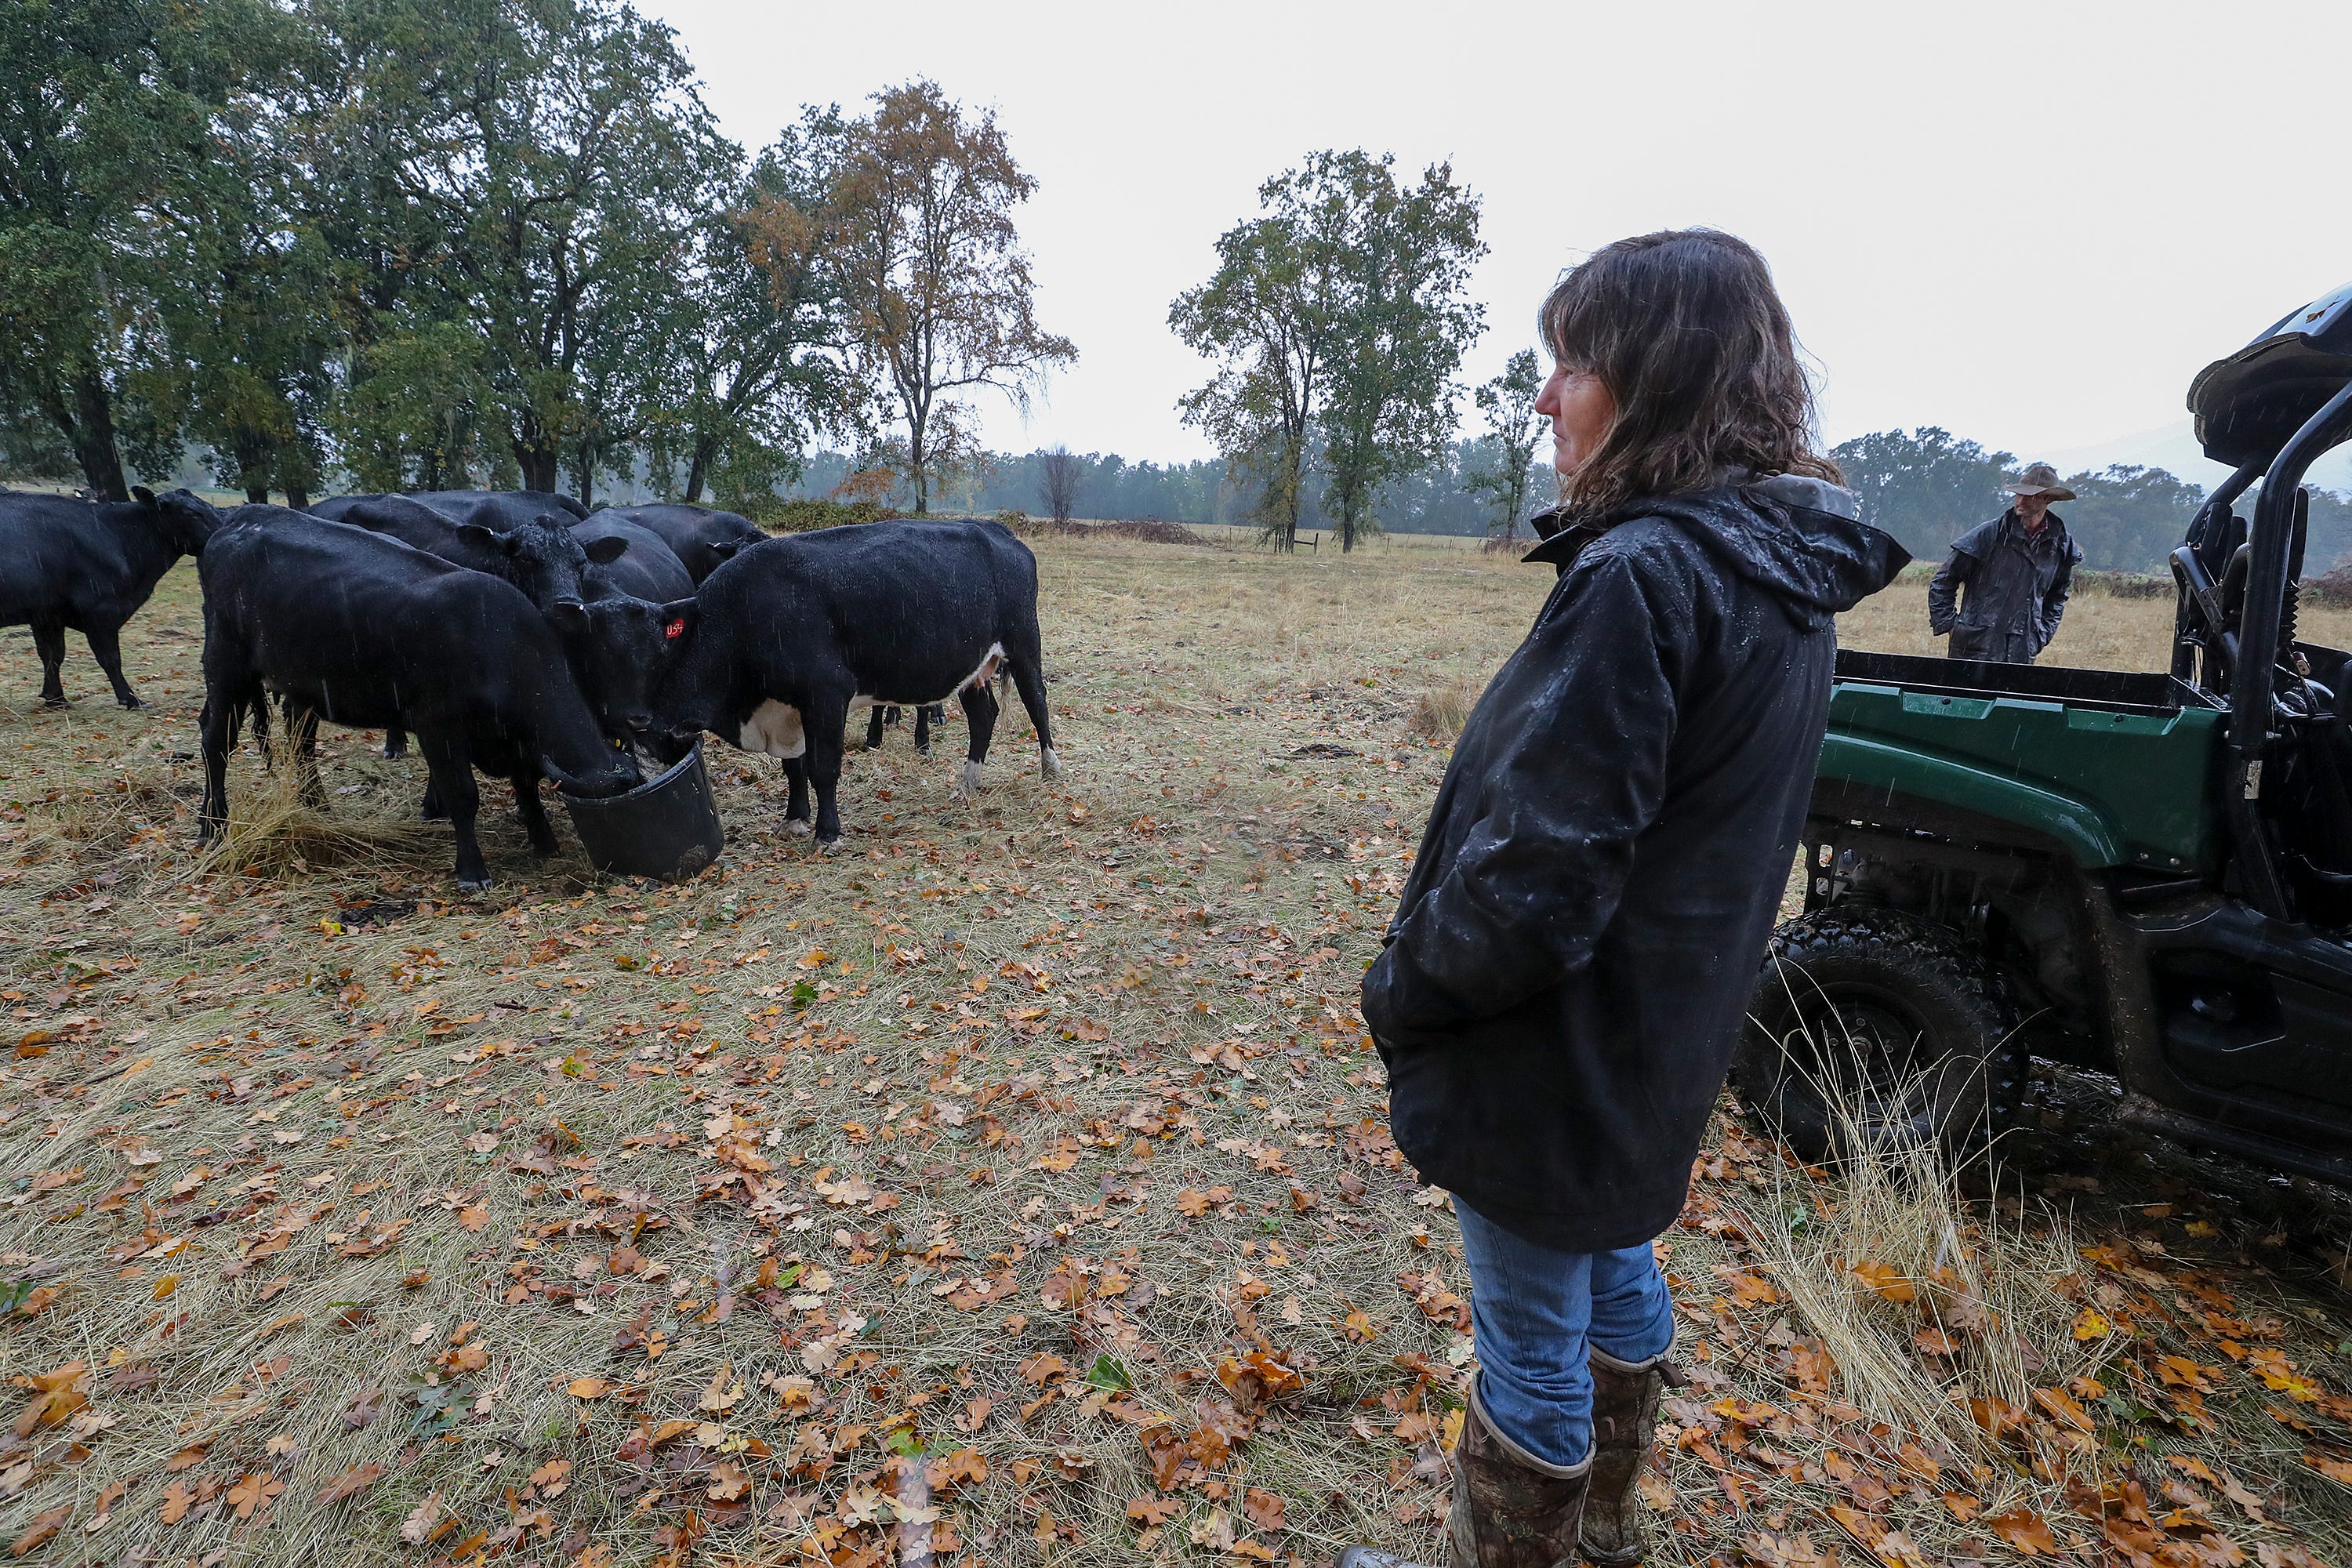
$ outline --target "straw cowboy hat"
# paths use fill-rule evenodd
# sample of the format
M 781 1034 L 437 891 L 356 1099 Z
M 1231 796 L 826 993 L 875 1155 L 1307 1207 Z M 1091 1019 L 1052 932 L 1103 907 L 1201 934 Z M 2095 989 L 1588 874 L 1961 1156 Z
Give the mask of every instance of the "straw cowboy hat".
M 2036 463 L 2028 467 L 2021 477 L 2004 487 L 2009 493 L 2020 496 L 2041 496 L 2052 500 L 2071 500 L 2077 498 L 2075 493 L 2060 483 L 2056 470 L 2048 463 Z

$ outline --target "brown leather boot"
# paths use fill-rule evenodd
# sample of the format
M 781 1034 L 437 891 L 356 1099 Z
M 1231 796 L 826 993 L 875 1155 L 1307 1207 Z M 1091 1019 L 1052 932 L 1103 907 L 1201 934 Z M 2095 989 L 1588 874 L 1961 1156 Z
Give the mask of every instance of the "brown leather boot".
M 1589 1363 L 1594 1384 L 1590 1495 L 1581 1520 L 1581 1554 L 1596 1568 L 1630 1568 L 1643 1561 L 1643 1550 L 1636 1483 L 1654 1445 L 1659 1406 L 1665 1386 L 1682 1387 L 1687 1381 L 1664 1353 L 1641 1363 L 1624 1363 L 1595 1348 L 1590 1351 Z

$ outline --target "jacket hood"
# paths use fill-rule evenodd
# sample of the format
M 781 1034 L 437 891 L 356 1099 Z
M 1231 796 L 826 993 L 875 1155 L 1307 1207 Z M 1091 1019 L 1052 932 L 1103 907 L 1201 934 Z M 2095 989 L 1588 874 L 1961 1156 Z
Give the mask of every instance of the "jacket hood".
M 1696 492 L 1641 500 L 1608 517 L 1558 531 L 1526 559 L 1555 560 L 1597 537 L 1612 524 L 1639 517 L 1664 518 L 1682 529 L 1724 568 L 1774 597 L 1793 623 L 1811 631 L 1829 626 L 1835 616 L 1890 584 L 1912 557 L 1891 534 L 1860 521 L 1858 499 L 1850 491 L 1823 480 L 1780 474 L 1761 479 L 1738 479 Z

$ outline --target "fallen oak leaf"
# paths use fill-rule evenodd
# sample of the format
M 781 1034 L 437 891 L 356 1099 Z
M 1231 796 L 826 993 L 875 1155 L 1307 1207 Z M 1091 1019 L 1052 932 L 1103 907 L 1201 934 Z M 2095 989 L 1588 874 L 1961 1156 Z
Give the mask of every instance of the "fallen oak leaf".
M 2056 1554 L 2058 1544 L 2049 1524 L 2038 1514 L 2028 1509 L 2021 1508 L 2003 1514 L 1987 1517 L 1983 1521 L 1987 1528 L 2016 1550 L 2028 1555 Z
M 1852 1270 L 1866 1290 L 1887 1301 L 1898 1304 L 1909 1303 L 1916 1299 L 1916 1289 L 1911 1279 L 1898 1269 L 1882 1262 L 1866 1260 L 1853 1264 Z
M 317 1506 L 327 1506 L 354 1495 L 374 1483 L 385 1472 L 385 1466 L 380 1461 L 368 1461 L 354 1466 L 330 1480 L 316 1495 L 314 1501 Z
M 412 1546 L 420 1546 L 428 1540 L 440 1513 L 442 1491 L 436 1489 L 421 1500 L 404 1519 L 399 1528 L 399 1536 L 403 1542 Z
M 58 1531 L 71 1515 L 72 1508 L 68 1503 L 34 1517 L 11 1543 L 10 1555 L 21 1558 L 47 1544 Z
M 270 1472 L 247 1472 L 228 1490 L 227 1499 L 239 1521 L 250 1520 L 257 1509 L 264 1508 L 285 1489 Z
M 2318 1473 L 2343 1485 L 2352 1488 L 2352 1463 L 2307 1451 L 2303 1456 L 2305 1463 Z
M 751 1485 L 750 1477 L 740 1465 L 730 1460 L 720 1464 L 710 1473 L 711 1478 L 705 1494 L 710 1500 L 719 1502 L 735 1502 L 749 1495 Z
M 2032 1391 L 2032 1400 L 2056 1421 L 2087 1435 L 2094 1432 L 2095 1426 L 2088 1413 L 2074 1399 L 2063 1391 L 2053 1388 L 2036 1388 Z

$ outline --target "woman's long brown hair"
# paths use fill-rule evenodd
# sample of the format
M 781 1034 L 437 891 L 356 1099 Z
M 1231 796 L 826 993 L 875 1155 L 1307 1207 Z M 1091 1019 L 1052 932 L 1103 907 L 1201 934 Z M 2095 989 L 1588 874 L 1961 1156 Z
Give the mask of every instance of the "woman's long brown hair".
M 1616 416 L 1599 447 L 1576 475 L 1561 477 L 1563 504 L 1577 517 L 1596 517 L 1644 496 L 1686 492 L 1721 482 L 1727 469 L 1842 480 L 1838 466 L 1814 450 L 1812 397 L 1789 320 L 1763 258 L 1748 243 L 1718 230 L 1664 231 L 1621 240 L 1601 249 L 1561 278 L 1538 311 L 1539 332 L 1559 363 L 1597 376 L 1614 399 Z

